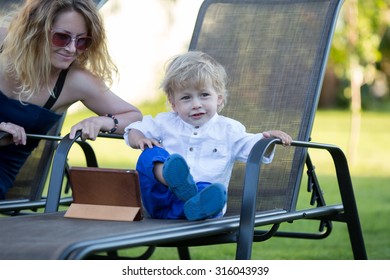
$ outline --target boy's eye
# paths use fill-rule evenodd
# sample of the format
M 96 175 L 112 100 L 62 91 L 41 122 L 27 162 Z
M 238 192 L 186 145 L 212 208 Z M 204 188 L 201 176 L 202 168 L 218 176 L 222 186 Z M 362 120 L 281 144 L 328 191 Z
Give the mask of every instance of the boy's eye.
M 179 99 L 182 100 L 187 100 L 191 98 L 188 96 L 183 96 Z

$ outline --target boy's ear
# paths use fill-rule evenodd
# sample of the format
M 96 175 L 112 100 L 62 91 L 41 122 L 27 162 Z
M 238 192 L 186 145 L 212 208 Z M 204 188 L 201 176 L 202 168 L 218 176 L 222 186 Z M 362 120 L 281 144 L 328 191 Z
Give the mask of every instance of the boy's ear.
M 218 104 L 217 102 L 218 106 L 221 106 L 223 104 L 224 100 L 224 98 L 222 94 L 218 94 L 218 99 L 217 100 Z
M 173 111 L 176 112 L 176 109 L 174 101 L 172 97 L 169 97 L 168 99 L 168 103 L 169 103 Z

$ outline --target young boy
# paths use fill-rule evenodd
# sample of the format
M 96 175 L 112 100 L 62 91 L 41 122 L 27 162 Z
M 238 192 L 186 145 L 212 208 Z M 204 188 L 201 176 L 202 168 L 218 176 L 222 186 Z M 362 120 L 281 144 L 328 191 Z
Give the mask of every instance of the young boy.
M 218 114 L 226 103 L 227 89 L 226 91 L 227 76 L 223 67 L 210 56 L 202 52 L 192 51 L 176 57 L 170 61 L 161 87 L 165 91 L 169 103 L 173 111 L 161 113 L 154 118 L 147 116 L 141 121 L 130 124 L 125 130 L 124 139 L 129 146 L 143 150 L 138 160 L 136 168 L 139 174 L 142 197 L 145 209 L 153 218 L 198 220 L 223 216 L 226 210 L 227 188 L 235 160 L 245 162 L 253 145 L 262 138 L 277 137 L 286 145 L 290 144 L 292 140 L 290 136 L 284 132 L 275 130 L 256 134 L 247 133 L 245 127 L 237 121 L 222 116 Z M 272 160 L 273 150 L 264 161 L 268 163 Z

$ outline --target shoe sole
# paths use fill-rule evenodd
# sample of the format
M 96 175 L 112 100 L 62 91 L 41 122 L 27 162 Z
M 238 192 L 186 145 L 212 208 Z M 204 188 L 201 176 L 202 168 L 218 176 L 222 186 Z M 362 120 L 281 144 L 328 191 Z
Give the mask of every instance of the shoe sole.
M 213 216 L 219 213 L 224 207 L 226 203 L 226 192 L 225 187 L 221 184 L 212 184 L 207 187 L 190 199 L 184 204 L 184 212 L 187 219 L 191 221 L 202 220 Z
M 187 164 L 183 157 L 177 154 L 173 154 L 168 158 L 164 164 L 163 171 L 163 176 L 168 185 L 169 189 L 181 200 L 186 201 L 197 194 L 197 187 L 190 172 Z

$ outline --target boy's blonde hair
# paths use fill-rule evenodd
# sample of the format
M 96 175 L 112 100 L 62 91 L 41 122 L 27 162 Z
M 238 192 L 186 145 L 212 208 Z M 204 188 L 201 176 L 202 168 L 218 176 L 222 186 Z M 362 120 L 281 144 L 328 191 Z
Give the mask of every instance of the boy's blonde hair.
M 212 85 L 218 95 L 222 95 L 222 102 L 217 111 L 220 112 L 227 102 L 227 91 L 226 87 L 227 81 L 227 75 L 224 67 L 213 58 L 205 53 L 198 51 L 189 51 L 187 53 L 173 57 L 168 63 L 165 76 L 161 84 L 161 87 L 166 94 L 170 104 L 175 91 L 181 90 L 190 87 L 201 89 L 207 84 Z

